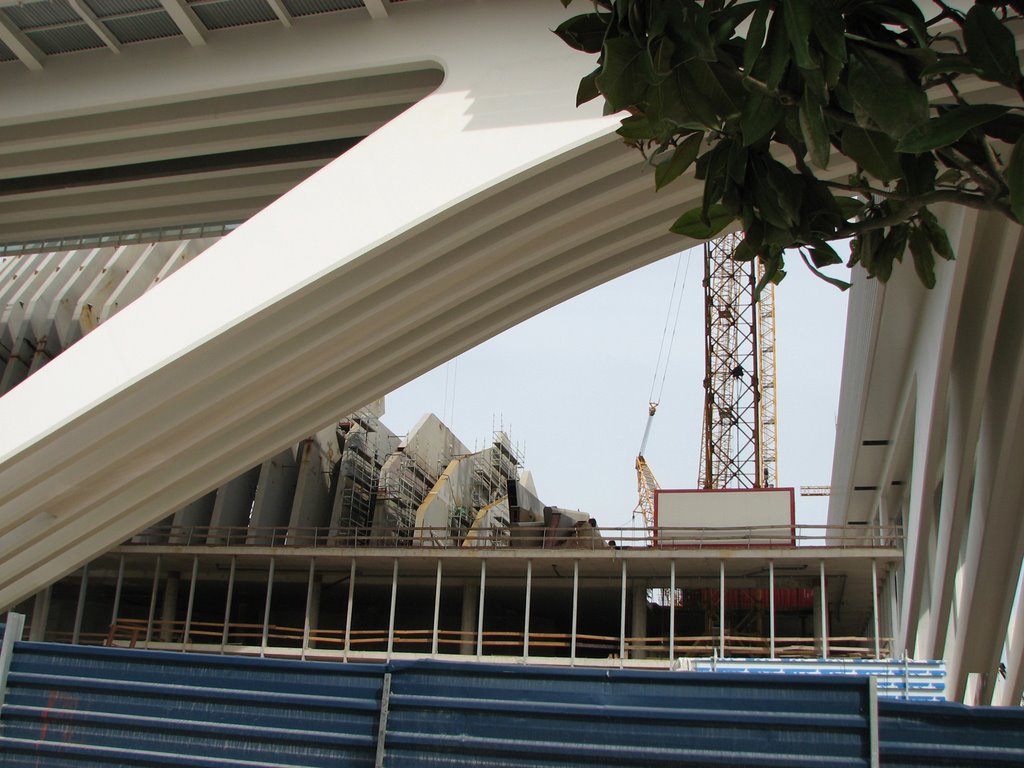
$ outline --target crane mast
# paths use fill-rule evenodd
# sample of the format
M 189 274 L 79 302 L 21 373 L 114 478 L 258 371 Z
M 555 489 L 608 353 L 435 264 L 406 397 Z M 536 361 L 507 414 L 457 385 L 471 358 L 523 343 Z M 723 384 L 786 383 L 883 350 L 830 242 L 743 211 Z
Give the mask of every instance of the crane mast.
M 760 302 L 755 302 L 755 288 L 764 271 L 759 261 L 739 262 L 731 257 L 741 239 L 734 234 L 706 243 L 704 249 L 705 367 L 705 396 L 698 487 L 706 489 L 773 487 L 777 481 L 775 385 L 775 332 L 774 287 L 770 284 L 762 290 Z

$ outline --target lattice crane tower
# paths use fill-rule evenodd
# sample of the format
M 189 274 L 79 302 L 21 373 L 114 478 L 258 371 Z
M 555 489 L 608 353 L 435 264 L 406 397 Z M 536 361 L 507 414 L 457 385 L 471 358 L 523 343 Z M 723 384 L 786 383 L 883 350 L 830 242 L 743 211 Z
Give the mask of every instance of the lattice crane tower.
M 698 486 L 705 489 L 774 487 L 777 483 L 775 380 L 775 322 L 773 285 L 769 284 L 761 292 L 760 302 L 755 302 L 755 287 L 764 270 L 759 261 L 741 262 L 731 258 L 741 236 L 730 235 L 705 244 L 704 263 L 705 325 L 705 397 Z

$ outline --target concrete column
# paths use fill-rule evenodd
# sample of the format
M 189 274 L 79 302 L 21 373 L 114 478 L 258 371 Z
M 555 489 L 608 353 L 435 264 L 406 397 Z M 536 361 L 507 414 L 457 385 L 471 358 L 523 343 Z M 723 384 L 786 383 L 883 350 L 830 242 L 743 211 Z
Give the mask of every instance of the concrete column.
M 161 613 L 161 621 L 158 635 L 160 642 L 173 642 L 173 624 L 176 615 L 180 584 L 180 573 L 175 571 L 168 571 L 164 591 L 164 598 Z
M 632 590 L 632 601 L 631 634 L 634 639 L 633 649 L 630 654 L 631 658 L 642 659 L 647 658 L 647 653 L 644 641 L 639 639 L 647 637 L 647 592 L 646 585 L 642 583 L 634 583 Z
M 462 633 L 460 647 L 460 654 L 471 655 L 476 652 L 477 643 L 473 639 L 477 626 L 480 591 L 479 585 L 473 584 L 466 584 L 463 588 L 461 624 L 460 628 Z

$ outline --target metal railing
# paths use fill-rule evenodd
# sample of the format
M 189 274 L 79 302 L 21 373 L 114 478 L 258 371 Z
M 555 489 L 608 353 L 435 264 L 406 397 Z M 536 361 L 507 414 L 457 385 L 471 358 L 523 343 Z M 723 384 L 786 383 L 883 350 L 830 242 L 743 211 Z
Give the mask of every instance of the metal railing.
M 464 531 L 445 528 L 377 528 L 222 526 L 164 526 L 147 529 L 124 543 L 130 545 L 295 547 L 310 548 L 382 548 L 413 547 L 433 549 L 489 548 L 569 549 L 573 550 L 652 549 L 867 548 L 901 548 L 903 541 L 902 530 L 894 527 L 866 526 L 795 525 L 724 527 L 662 527 L 652 530 L 640 528 L 596 528 L 584 523 L 573 528 L 553 529 L 536 526 Z
M 99 633 L 83 634 L 79 643 L 123 647 L 172 647 L 203 652 L 252 653 L 253 648 L 340 651 L 386 655 L 390 652 L 431 655 L 435 632 L 431 629 L 394 629 L 389 637 L 388 628 L 349 630 L 347 637 L 344 629 L 309 629 L 272 624 L 228 623 L 208 622 L 155 621 L 119 619 L 104 637 Z M 579 633 L 565 633 L 486 630 L 480 634 L 479 647 L 483 655 L 500 656 L 569 657 L 575 648 L 577 658 L 602 659 L 617 662 L 621 649 L 627 659 L 669 659 L 671 646 L 672 657 L 704 658 L 715 655 L 748 658 L 769 658 L 771 639 L 757 635 L 676 635 L 671 644 L 667 635 L 625 637 Z M 822 655 L 821 639 L 811 636 L 779 636 L 774 639 L 775 658 L 818 658 Z M 828 656 L 839 658 L 874 658 L 875 638 L 861 636 L 828 637 Z M 478 632 L 438 628 L 436 644 L 439 654 L 476 655 Z M 882 657 L 888 657 L 891 639 L 884 637 L 878 639 Z

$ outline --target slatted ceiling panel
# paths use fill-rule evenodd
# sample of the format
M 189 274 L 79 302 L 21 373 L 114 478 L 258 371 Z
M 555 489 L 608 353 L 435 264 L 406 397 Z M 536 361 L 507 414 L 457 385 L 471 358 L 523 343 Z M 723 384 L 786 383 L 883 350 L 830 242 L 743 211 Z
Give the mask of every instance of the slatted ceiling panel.
M 102 19 L 103 23 L 119 42 L 124 44 L 180 36 L 182 35 L 181 31 L 174 23 L 168 14 L 162 10 L 156 11 L 151 11 L 134 15 Z
M 362 0 L 283 0 L 283 4 L 292 16 L 299 17 L 353 9 L 365 7 Z
M 82 23 L 81 19 L 65 0 L 49 0 L 45 2 L 32 2 L 21 5 L 10 5 L 4 6 L 3 10 L 14 23 L 23 31 L 60 24 L 71 23 Z
M 103 41 L 86 24 L 82 23 L 34 32 L 30 30 L 25 33 L 42 51 L 48 55 L 60 54 L 105 47 Z
M 206 28 L 210 30 L 236 27 L 272 21 L 277 21 L 277 17 L 264 0 L 195 0 L 189 5 Z
M 13 52 L 0 40 L 0 62 L 15 61 L 18 59 Z

